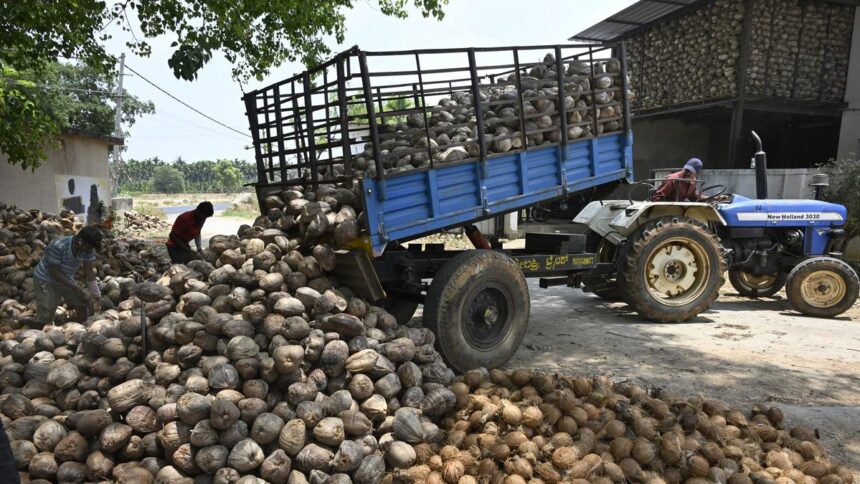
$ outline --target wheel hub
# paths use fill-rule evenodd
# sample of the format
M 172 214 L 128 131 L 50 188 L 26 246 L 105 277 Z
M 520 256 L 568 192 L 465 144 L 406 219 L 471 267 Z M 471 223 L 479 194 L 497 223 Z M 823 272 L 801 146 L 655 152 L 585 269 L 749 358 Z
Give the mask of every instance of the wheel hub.
M 467 338 L 474 346 L 486 348 L 493 347 L 505 334 L 505 328 L 508 323 L 509 308 L 506 296 L 496 287 L 484 287 L 476 293 L 468 309 L 469 313 L 465 334 Z
M 800 283 L 801 295 L 805 302 L 815 307 L 824 308 L 832 307 L 840 302 L 845 296 L 847 292 L 847 288 L 844 280 L 837 273 L 830 271 L 817 271 L 809 274 Z
M 777 275 L 773 274 L 771 275 L 765 274 L 757 276 L 747 272 L 739 272 L 739 278 L 742 283 L 750 289 L 756 289 L 761 290 L 770 288 L 777 279 Z
M 676 306 L 682 305 L 697 297 L 705 287 L 709 264 L 703 248 L 696 242 L 686 238 L 679 238 L 668 239 L 654 250 L 645 267 L 645 277 L 650 291 L 653 296 L 664 304 Z
M 494 306 L 489 306 L 485 308 L 483 316 L 485 324 L 488 326 L 491 326 L 497 322 L 499 314 L 498 308 Z
M 675 296 L 689 290 L 695 280 L 695 275 L 698 270 L 695 256 L 688 248 L 678 245 L 670 244 L 661 248 L 655 254 L 648 269 L 648 276 L 649 282 L 654 289 L 668 296 Z

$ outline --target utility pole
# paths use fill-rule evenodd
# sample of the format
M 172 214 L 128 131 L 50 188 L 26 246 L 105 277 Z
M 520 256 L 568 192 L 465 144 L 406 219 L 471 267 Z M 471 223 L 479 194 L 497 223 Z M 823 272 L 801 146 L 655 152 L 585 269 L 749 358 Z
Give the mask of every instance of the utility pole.
M 118 81 L 116 93 L 115 122 L 115 129 L 114 133 L 116 137 L 122 137 L 121 121 L 123 98 L 124 100 L 123 84 L 125 55 L 123 52 L 120 56 Z
M 115 123 L 114 136 L 118 138 L 123 138 L 121 123 L 122 107 L 124 96 L 123 85 L 124 71 L 125 53 L 120 54 L 119 73 L 115 98 Z M 109 186 L 111 197 L 118 192 L 119 186 L 118 174 L 109 169 L 110 173 Z M 112 155 L 114 158 L 114 162 L 108 166 L 114 167 L 121 162 L 121 146 L 112 146 Z

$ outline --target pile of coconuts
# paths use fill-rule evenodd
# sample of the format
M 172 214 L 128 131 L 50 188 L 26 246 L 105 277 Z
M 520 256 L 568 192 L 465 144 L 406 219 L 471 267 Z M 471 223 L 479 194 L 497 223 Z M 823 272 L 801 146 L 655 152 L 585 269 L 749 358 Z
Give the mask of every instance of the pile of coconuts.
M 33 283 L 33 272 L 49 243 L 56 238 L 76 234 L 83 226 L 83 222 L 70 211 L 65 210 L 57 216 L 36 210 L 23 210 L 0 202 L 0 325 L 9 327 L 22 318 L 33 315 L 35 309 L 27 306 L 34 300 Z M 155 280 L 170 266 L 166 251 L 142 239 L 109 237 L 103 243 L 103 248 L 96 263 L 100 285 L 103 295 L 102 306 L 107 308 L 114 307 L 129 286 L 129 281 Z
M 686 484 L 771 484 L 852 484 L 852 471 L 833 463 L 821 448 L 815 431 L 800 427 L 785 429 L 782 412 L 776 407 L 756 406 L 747 415 L 719 401 L 699 397 L 683 398 L 659 389 L 651 392 L 628 382 L 613 383 L 608 377 L 561 376 L 518 369 L 511 371 L 478 369 L 467 372 L 450 387 L 456 397 L 456 407 L 439 422 L 447 435 L 439 447 L 424 443 L 416 445 L 417 464 L 411 468 L 394 470 L 388 477 L 391 482 L 458 483 L 545 483 L 610 484 L 614 482 Z
M 159 277 L 110 276 L 100 282 L 111 307 L 86 320 L 32 329 L 9 315 L 0 330 L 0 416 L 24 481 L 43 483 L 122 482 L 171 484 L 212 483 L 543 483 L 566 482 L 605 484 L 612 482 L 759 484 L 852 484 L 852 474 L 826 457 L 814 432 L 802 428 L 784 429 L 782 412 L 773 407 L 757 407 L 746 415 L 714 399 L 684 398 L 598 377 L 568 377 L 521 370 L 470 370 L 457 381 L 434 348 L 434 335 L 424 328 L 399 325 L 391 314 L 357 297 L 332 275 L 340 224 L 356 224 L 361 212 L 352 189 L 324 185 L 313 191 L 298 188 L 267 198 L 268 212 L 234 236 L 214 236 L 198 261 L 171 267 Z
M 558 64 L 553 54 L 547 53 L 542 61 L 522 65 L 518 84 L 516 72 L 503 75 L 491 82 L 483 77 L 478 87 L 482 112 L 487 153 L 491 155 L 557 143 L 561 140 L 561 115 L 566 116 L 567 139 L 572 141 L 606 133 L 619 132 L 623 127 L 623 84 L 620 59 L 594 59 L 593 68 L 588 62 L 576 60 L 562 60 L 563 109 L 559 105 Z M 431 158 L 436 165 L 480 157 L 477 122 L 472 92 L 468 89 L 451 92 L 449 96 L 440 96 L 435 106 L 428 106 L 425 113 L 415 113 L 403 116 L 380 117 L 380 162 L 386 174 L 429 168 Z M 351 162 L 355 173 L 345 173 L 343 158 L 332 160 L 331 169 L 321 162 L 317 167 L 321 180 L 331 180 L 344 176 L 376 176 L 376 168 L 372 144 L 366 143 L 363 151 L 353 156 Z M 632 101 L 634 94 L 628 89 L 628 99 Z M 310 180 L 311 174 L 307 172 L 302 175 Z
M 282 483 L 375 483 L 390 471 L 414 467 L 419 443 L 437 447 L 444 435 L 433 421 L 453 409 L 456 397 L 448 387 L 456 377 L 434 349 L 434 335 L 427 329 L 398 326 L 392 315 L 354 295 L 325 272 L 334 268 L 335 254 L 328 245 L 305 246 L 310 237 L 290 239 L 285 231 L 269 228 L 270 217 L 261 217 L 254 226 L 241 227 L 242 236 L 214 236 L 202 259 L 171 267 L 156 282 L 122 278 L 115 306 L 86 319 L 38 329 L 15 323 L 4 327 L 0 349 L 0 414 L 21 476 L 32 482 Z M 301 228 L 304 213 L 294 222 Z

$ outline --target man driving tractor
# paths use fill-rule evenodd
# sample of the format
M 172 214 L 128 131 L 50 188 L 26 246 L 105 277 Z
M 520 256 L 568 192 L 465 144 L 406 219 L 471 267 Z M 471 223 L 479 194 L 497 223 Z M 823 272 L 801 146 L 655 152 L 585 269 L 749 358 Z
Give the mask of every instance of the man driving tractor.
M 651 201 L 657 202 L 668 201 L 673 202 L 678 201 L 682 202 L 687 201 L 695 202 L 701 199 L 701 194 L 697 190 L 696 178 L 701 171 L 703 164 L 701 160 L 697 158 L 691 158 L 686 163 L 681 171 L 675 172 L 665 177 L 661 185 L 651 197 Z

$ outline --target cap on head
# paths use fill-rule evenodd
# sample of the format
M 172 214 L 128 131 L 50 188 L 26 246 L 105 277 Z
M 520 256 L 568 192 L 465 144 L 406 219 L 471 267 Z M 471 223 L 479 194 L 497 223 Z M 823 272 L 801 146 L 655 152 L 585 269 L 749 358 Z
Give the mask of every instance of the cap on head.
M 96 227 L 92 226 L 86 226 L 79 231 L 77 235 L 80 239 L 89 245 L 97 249 L 101 248 L 101 243 L 104 238 L 104 233 Z
M 211 202 L 207 201 L 199 203 L 195 210 L 197 213 L 205 217 L 212 217 L 214 214 L 214 208 Z
M 684 169 L 696 174 L 700 173 L 702 169 L 703 165 L 702 161 L 697 158 L 690 158 L 684 166 Z

